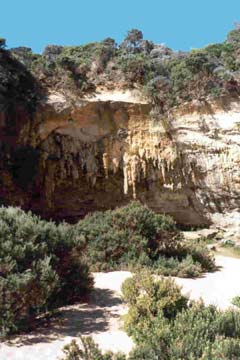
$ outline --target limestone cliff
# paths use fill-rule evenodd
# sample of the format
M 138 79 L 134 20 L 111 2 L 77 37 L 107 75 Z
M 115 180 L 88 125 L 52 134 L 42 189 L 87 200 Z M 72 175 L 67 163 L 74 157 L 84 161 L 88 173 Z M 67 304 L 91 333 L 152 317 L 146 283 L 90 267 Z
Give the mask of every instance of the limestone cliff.
M 145 203 L 158 212 L 171 214 L 179 223 L 189 225 L 201 225 L 210 223 L 212 214 L 226 211 L 239 210 L 240 180 L 239 164 L 240 160 L 240 101 L 236 98 L 222 99 L 211 103 L 195 101 L 174 109 L 163 117 L 153 117 L 152 106 L 138 96 L 120 91 L 116 94 L 109 92 L 90 98 L 79 98 L 71 101 L 61 93 L 51 93 L 39 103 L 33 117 L 21 122 L 21 126 L 16 132 L 16 149 L 13 156 L 5 147 L 0 174 L 2 183 L 0 195 L 4 203 L 19 205 L 27 209 L 31 209 L 44 216 L 74 221 L 83 216 L 89 211 L 112 208 L 135 198 Z M 2 121 L 1 126 L 2 134 L 6 126 L 6 122 Z

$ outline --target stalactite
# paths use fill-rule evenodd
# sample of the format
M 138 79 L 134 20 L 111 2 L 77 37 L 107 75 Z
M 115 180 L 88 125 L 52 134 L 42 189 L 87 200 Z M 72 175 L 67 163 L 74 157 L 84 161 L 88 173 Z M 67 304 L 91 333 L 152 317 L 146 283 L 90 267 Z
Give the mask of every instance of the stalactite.
M 120 159 L 119 159 L 115 157 L 112 159 L 113 169 L 113 173 L 116 174 L 119 168 L 120 163 Z
M 101 141 L 84 142 L 78 138 L 67 135 L 61 135 L 49 137 L 44 145 L 46 152 L 46 160 L 49 154 L 56 160 L 56 179 L 72 181 L 76 186 L 78 178 L 85 177 L 87 181 L 93 188 L 96 184 L 101 167 L 103 167 L 106 180 L 111 181 L 111 174 L 115 175 L 120 168 L 123 173 L 123 188 L 124 194 L 128 194 L 131 190 L 133 199 L 137 198 L 137 184 L 144 180 L 147 188 L 153 182 L 157 181 L 168 186 L 168 188 L 176 189 L 179 176 L 177 176 L 177 181 L 174 177 L 175 167 L 175 161 L 177 158 L 177 150 L 172 141 L 167 138 L 161 133 L 153 131 L 143 130 L 134 127 L 128 130 L 128 136 L 120 139 L 114 135 L 104 137 Z
M 133 197 L 135 200 L 137 196 L 136 193 L 136 185 L 138 177 L 139 169 L 139 159 L 137 155 L 132 155 L 130 163 L 131 171 L 131 177 L 133 192 Z
M 140 158 L 143 159 L 145 155 L 145 149 L 141 148 L 138 150 Z
M 166 175 L 165 164 L 163 160 L 161 163 L 161 170 L 162 174 L 163 182 L 166 183 Z
M 51 162 L 49 162 L 46 166 L 47 171 L 45 175 L 45 194 L 47 205 L 50 209 L 53 208 L 53 202 L 55 187 L 55 167 L 53 163 Z
M 105 178 L 108 179 L 109 169 L 109 158 L 107 153 L 103 153 L 103 165 L 105 174 Z
M 76 165 L 74 163 L 72 170 L 72 175 L 74 180 L 76 180 L 80 177 L 79 176 L 78 170 Z
M 61 179 L 65 179 L 67 174 L 66 175 L 66 170 L 65 161 L 66 160 L 62 159 L 60 161 L 60 177 Z
M 125 152 L 123 156 L 123 167 L 124 183 L 124 194 L 127 195 L 128 193 L 128 180 L 129 164 L 129 157 L 127 153 Z
M 142 159 L 141 162 L 141 167 L 143 172 L 143 176 L 145 180 L 147 176 L 147 165 L 146 161 Z

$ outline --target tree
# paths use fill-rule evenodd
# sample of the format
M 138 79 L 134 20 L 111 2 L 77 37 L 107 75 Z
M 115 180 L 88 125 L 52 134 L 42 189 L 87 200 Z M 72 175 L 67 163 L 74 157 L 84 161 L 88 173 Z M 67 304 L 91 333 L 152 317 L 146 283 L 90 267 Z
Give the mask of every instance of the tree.
M 143 36 L 142 31 L 141 31 L 137 29 L 131 29 L 133 30 L 129 30 L 126 37 L 121 45 L 122 48 L 129 50 L 134 50 L 138 48 L 143 38 Z
M 227 43 L 231 44 L 235 47 L 239 47 L 240 41 L 240 28 L 235 26 L 235 29 L 229 32 L 227 36 Z
M 141 31 L 137 29 L 133 29 L 129 31 L 128 31 L 127 35 L 125 39 L 127 41 L 133 46 L 135 47 L 139 45 L 140 41 L 144 38 L 143 37 L 142 31 Z
M 4 49 L 6 46 L 6 40 L 4 38 L 0 38 L 0 49 Z
M 117 45 L 114 39 L 113 39 L 109 37 L 107 38 L 105 38 L 102 42 L 103 45 L 108 47 L 113 48 L 115 49 Z

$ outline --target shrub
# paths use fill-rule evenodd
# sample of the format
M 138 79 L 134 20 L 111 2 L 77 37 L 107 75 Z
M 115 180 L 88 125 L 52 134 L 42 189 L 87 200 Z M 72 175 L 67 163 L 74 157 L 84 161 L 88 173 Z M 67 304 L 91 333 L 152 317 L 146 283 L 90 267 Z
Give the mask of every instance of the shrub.
M 213 305 L 206 306 L 201 302 L 188 302 L 187 298 L 181 294 L 181 290 L 171 279 L 157 279 L 145 271 L 125 280 L 122 287 L 123 299 L 127 302 L 129 310 L 124 319 L 124 326 L 129 335 L 133 336 L 136 343 L 127 360 L 154 360 L 158 359 L 165 360 L 199 360 L 239 359 L 240 343 L 240 313 L 231 309 L 224 311 L 219 310 Z M 91 338 L 82 339 L 81 349 L 74 341 L 64 349 L 67 356 L 64 360 L 114 360 L 118 359 L 125 360 L 125 356 L 121 354 L 114 354 L 110 352 L 103 354 Z
M 176 286 L 174 282 L 170 279 L 166 279 L 156 280 L 151 276 L 149 272 L 141 272 L 125 281 L 122 287 L 123 300 L 129 304 L 129 311 L 125 318 L 125 328 L 132 337 L 138 342 L 144 341 L 145 338 L 154 326 L 155 321 L 166 323 L 165 319 L 171 319 L 175 317 L 177 313 L 183 310 L 187 305 L 187 298 L 181 294 L 180 288 Z
M 112 83 L 124 78 L 129 87 L 145 87 L 151 99 L 161 105 L 162 112 L 167 113 L 169 109 L 184 102 L 194 99 L 204 99 L 209 96 L 216 97 L 229 94 L 234 95 L 239 92 L 238 73 L 240 66 L 239 53 L 240 43 L 239 26 L 229 33 L 226 41 L 219 44 L 211 44 L 201 49 L 188 52 L 175 52 L 163 45 L 154 45 L 151 41 L 143 40 L 142 31 L 135 29 L 130 30 L 121 45 L 117 46 L 114 39 L 108 38 L 100 42 L 94 42 L 79 46 L 67 46 L 63 47 L 55 45 L 48 45 L 42 55 L 32 54 L 31 49 L 22 47 L 10 50 L 14 57 L 24 64 L 26 68 L 30 69 L 43 85 L 63 89 L 74 87 L 82 92 L 94 91 L 98 85 L 109 85 L 113 87 Z M 0 49 L 4 48 L 5 40 L 0 38 Z M 222 68 L 221 72 L 214 71 L 218 68 Z
M 240 349 L 240 343 L 239 339 L 233 339 L 229 338 L 217 337 L 215 342 L 207 345 L 200 360 L 220 360 L 218 359 L 227 360 L 235 360 L 239 359 Z
M 168 258 L 164 256 L 159 257 L 159 258 L 154 264 L 154 271 L 159 274 L 166 276 L 176 276 L 184 278 L 191 278 L 198 277 L 203 271 L 203 269 L 201 263 L 194 261 L 192 256 L 191 255 L 187 255 L 183 260 L 180 260 L 176 257 L 172 257 Z
M 129 30 L 122 44 L 121 45 L 122 48 L 130 52 L 133 50 L 133 51 L 137 48 L 138 48 L 143 38 L 143 36 L 142 31 L 141 31 L 137 29 L 131 29 L 133 30 Z
M 237 296 L 232 299 L 232 304 L 240 308 L 240 296 Z
M 213 256 L 211 254 L 206 246 L 206 243 L 202 240 L 200 240 L 196 242 L 188 241 L 183 242 L 179 248 L 178 249 L 178 256 L 181 260 L 181 258 L 186 258 L 190 254 L 193 261 L 193 262 L 197 264 L 201 264 L 202 270 L 203 271 L 215 271 L 216 269 Z
M 158 75 L 152 79 L 146 84 L 145 89 L 146 95 L 151 99 L 154 104 L 160 104 L 162 112 L 165 110 L 166 106 L 168 106 L 170 101 L 169 96 L 169 92 L 171 89 L 171 85 L 170 81 L 167 76 Z
M 0 212 L 0 335 L 3 336 L 9 333 L 25 328 L 30 328 L 38 315 L 62 305 L 73 302 L 83 297 L 90 289 L 93 283 L 86 265 L 82 260 L 82 251 L 81 244 L 76 242 L 75 234 L 72 228 L 64 224 L 57 226 L 52 222 L 46 222 L 31 214 L 12 207 L 7 208 L 1 207 Z
M 169 252 L 160 253 L 159 257 L 154 261 L 153 265 L 154 271 L 158 274 L 183 277 L 183 278 L 188 277 L 198 277 L 202 273 L 208 271 L 215 271 L 216 269 L 215 263 L 213 257 L 208 250 L 204 241 L 200 241 L 195 243 L 190 241 L 182 241 L 178 242 L 176 246 L 171 248 Z
M 21 63 L 30 71 L 33 61 L 37 60 L 40 56 L 41 55 L 34 54 L 32 53 L 32 49 L 27 47 L 18 47 L 16 48 L 11 48 L 10 53 L 11 51 L 11 55 Z
M 149 275 L 139 274 L 131 279 L 127 279 L 123 285 L 123 295 L 129 306 L 129 311 L 125 318 L 125 328 L 129 335 L 133 335 L 137 345 L 130 355 L 129 359 L 135 360 L 145 359 L 152 360 L 158 358 L 166 360 L 193 359 L 236 359 L 240 345 L 240 312 L 232 310 L 220 311 L 214 305 L 206 306 L 201 302 L 192 302 L 187 305 L 187 299 L 182 296 L 179 288 L 171 281 L 166 284 L 166 279 L 157 280 Z M 173 311 L 168 312 L 169 306 Z M 222 350 L 222 357 L 218 357 Z
M 78 237 L 85 243 L 86 249 L 85 255 L 90 266 L 93 271 L 112 270 L 121 268 L 126 269 L 138 266 L 145 266 L 165 275 L 197 276 L 201 273 L 205 271 L 214 269 L 214 262 L 204 244 L 202 245 L 198 244 L 194 245 L 183 242 L 182 238 L 173 220 L 168 216 L 156 214 L 147 207 L 142 205 L 138 202 L 132 202 L 126 206 L 104 212 L 96 212 L 87 216 L 74 227 Z
M 80 335 L 80 345 L 78 344 L 76 340 L 74 340 L 69 344 L 65 346 L 63 350 L 66 356 L 61 360 L 126 360 L 126 356 L 125 355 L 121 353 L 117 353 L 107 352 L 103 354 L 96 343 L 95 343 L 91 337 L 81 337 Z
M 23 64 L 14 58 L 9 51 L 0 51 L 0 108 L 9 113 L 6 112 L 7 129 L 9 132 L 13 131 L 11 126 L 13 121 L 16 120 L 16 110 L 17 106 L 23 107 L 31 113 L 35 110 L 37 98 L 36 93 L 37 88 L 36 85 L 36 80 Z
M 126 268 L 132 264 L 150 265 L 152 260 L 162 251 L 169 252 L 174 248 L 180 239 L 174 222 L 170 217 L 156 214 L 148 208 L 137 202 L 133 202 L 126 206 L 104 212 L 96 212 L 87 216 L 76 225 L 75 229 L 78 235 L 86 244 L 86 257 L 93 271 L 109 270 L 121 267 Z
M 0 49 L 4 49 L 6 46 L 6 40 L 4 38 L 0 38 Z
M 219 311 L 215 306 L 205 306 L 201 303 L 199 304 L 194 304 L 183 312 L 178 314 L 173 324 L 171 333 L 172 337 L 171 342 L 171 358 L 175 359 L 184 358 L 201 358 L 201 357 L 209 346 L 208 344 L 212 344 L 212 346 L 220 345 L 220 339 L 229 339 L 234 338 L 238 341 L 238 345 L 240 345 L 239 334 L 239 326 L 240 314 L 231 310 L 228 310 L 224 312 Z
M 93 271 L 109 270 L 132 267 L 136 269 L 143 266 L 159 273 L 169 275 L 196 276 L 212 264 L 205 253 L 205 249 L 186 248 L 176 227 L 174 222 L 170 217 L 156 214 L 145 206 L 137 202 L 133 202 L 126 206 L 112 211 L 98 212 L 88 216 L 77 224 L 72 226 L 63 223 L 58 225 L 54 223 L 41 220 L 36 216 L 16 208 L 0 208 L 0 325 L 2 335 L 27 327 L 31 327 L 36 317 L 59 306 L 76 301 L 82 298 L 92 285 L 92 280 L 89 274 L 88 264 Z
M 235 47 L 239 47 L 240 45 L 240 29 L 238 25 L 237 27 L 229 32 L 227 36 L 227 43 L 231 44 Z
M 151 71 L 151 64 L 145 54 L 130 54 L 128 55 L 122 55 L 119 59 L 119 61 L 120 67 L 122 71 L 129 86 L 133 86 L 136 83 L 142 84 L 140 85 L 146 84 L 149 79 Z

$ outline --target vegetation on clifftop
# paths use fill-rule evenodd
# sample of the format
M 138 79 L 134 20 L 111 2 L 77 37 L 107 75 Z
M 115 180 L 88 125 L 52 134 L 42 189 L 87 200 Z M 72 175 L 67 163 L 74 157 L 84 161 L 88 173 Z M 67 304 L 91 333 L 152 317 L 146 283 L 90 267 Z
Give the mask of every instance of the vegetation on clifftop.
M 27 109 L 30 113 L 36 108 L 37 90 L 37 81 L 34 75 L 28 70 L 26 66 L 17 60 L 9 51 L 5 50 L 5 40 L 0 38 L 0 111 L 3 111 L 7 114 L 9 114 L 9 118 L 14 117 L 14 112 L 17 108 L 20 109 Z M 9 128 L 13 125 L 9 122 Z M 7 121 L 10 121 L 7 116 Z
M 8 50 L 4 50 L 5 40 L 1 39 L 0 46 L 8 55 L 22 64 L 38 80 L 43 89 L 53 88 L 60 91 L 84 94 L 88 92 L 94 92 L 96 88 L 103 87 L 108 89 L 121 88 L 138 88 L 144 92 L 158 108 L 160 112 L 164 112 L 172 107 L 193 99 L 204 100 L 208 97 L 216 97 L 224 95 L 234 95 L 239 94 L 240 64 L 240 29 L 238 25 L 227 36 L 226 42 L 215 44 L 211 44 L 201 49 L 194 49 L 189 52 L 174 51 L 162 44 L 155 44 L 149 40 L 145 40 L 141 31 L 136 29 L 130 30 L 121 44 L 117 45 L 114 39 L 108 38 L 101 41 L 78 46 L 70 46 L 48 45 L 42 54 L 33 54 L 30 48 L 21 47 Z

